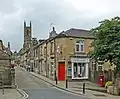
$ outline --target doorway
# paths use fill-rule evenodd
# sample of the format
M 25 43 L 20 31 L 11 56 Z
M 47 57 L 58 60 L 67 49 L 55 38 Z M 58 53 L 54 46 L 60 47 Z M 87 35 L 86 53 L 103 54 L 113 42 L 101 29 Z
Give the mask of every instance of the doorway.
M 65 79 L 65 62 L 59 62 L 58 67 L 58 80 L 60 81 L 64 81 Z

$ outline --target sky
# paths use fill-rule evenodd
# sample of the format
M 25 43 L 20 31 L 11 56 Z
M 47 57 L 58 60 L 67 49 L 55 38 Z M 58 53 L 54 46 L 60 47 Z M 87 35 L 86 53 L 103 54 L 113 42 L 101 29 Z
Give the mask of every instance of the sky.
M 24 20 L 26 21 L 29 26 L 29 22 L 31 19 L 32 25 L 32 36 L 37 38 L 38 40 L 42 38 L 43 39 L 48 38 L 50 30 L 51 30 L 51 24 L 52 22 L 55 27 L 58 34 L 59 33 L 64 30 L 64 31 L 71 28 L 88 29 L 89 29 L 93 28 L 97 26 L 99 21 L 117 16 L 120 16 L 120 0 L 0 0 L 0 39 L 3 40 L 4 45 L 7 45 L 7 41 L 11 43 L 11 50 L 20 50 L 21 47 L 22 49 L 24 32 L 23 24 Z

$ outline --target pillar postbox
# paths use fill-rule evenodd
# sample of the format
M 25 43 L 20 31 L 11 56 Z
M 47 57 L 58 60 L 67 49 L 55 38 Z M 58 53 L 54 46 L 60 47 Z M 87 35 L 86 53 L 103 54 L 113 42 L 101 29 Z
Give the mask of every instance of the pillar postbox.
M 102 87 L 104 86 L 104 75 L 99 75 L 99 86 Z

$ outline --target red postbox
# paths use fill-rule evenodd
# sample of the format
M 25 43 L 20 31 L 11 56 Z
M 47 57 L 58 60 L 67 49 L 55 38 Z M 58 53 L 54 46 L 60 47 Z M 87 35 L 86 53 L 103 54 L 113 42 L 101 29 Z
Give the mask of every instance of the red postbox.
M 99 75 L 99 86 L 102 87 L 104 86 L 104 75 Z

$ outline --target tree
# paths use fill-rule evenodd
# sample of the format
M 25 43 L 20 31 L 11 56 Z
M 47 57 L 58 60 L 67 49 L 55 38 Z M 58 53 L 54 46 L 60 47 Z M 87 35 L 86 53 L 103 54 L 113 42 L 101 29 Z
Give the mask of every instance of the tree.
M 109 61 L 112 66 L 113 63 L 116 67 L 114 71 L 115 71 L 115 75 L 120 72 L 120 17 L 115 17 L 113 18 L 108 20 L 108 19 L 101 22 L 100 21 L 100 25 L 97 27 L 91 30 L 95 38 L 95 39 L 92 44 L 92 45 L 94 48 L 94 49 L 91 54 L 91 57 L 98 61 L 99 60 L 105 61 Z

